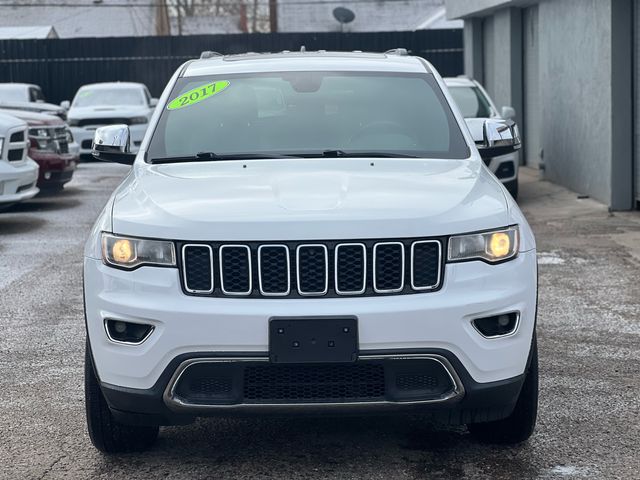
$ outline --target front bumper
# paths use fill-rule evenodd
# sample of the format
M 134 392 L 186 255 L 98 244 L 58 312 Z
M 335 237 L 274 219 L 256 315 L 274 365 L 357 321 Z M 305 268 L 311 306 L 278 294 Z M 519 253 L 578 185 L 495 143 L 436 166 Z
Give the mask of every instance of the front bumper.
M 438 349 L 454 356 L 475 383 L 489 383 L 517 377 L 524 373 L 535 322 L 537 282 L 536 254 L 534 250 L 520 253 L 514 260 L 493 266 L 479 261 L 447 264 L 442 290 L 422 294 L 376 297 L 277 299 L 198 298 L 182 294 L 178 269 L 145 267 L 129 272 L 107 267 L 99 260 L 85 257 L 84 274 L 86 322 L 97 374 L 102 383 L 136 390 L 152 388 L 175 359 L 201 352 L 221 354 L 243 354 L 266 356 L 268 351 L 268 322 L 271 317 L 334 316 L 354 316 L 358 318 L 359 351 L 395 353 L 413 350 Z M 137 346 L 117 344 L 108 339 L 104 327 L 104 319 L 110 319 L 149 324 L 155 328 L 146 341 Z M 515 311 L 520 312 L 520 325 L 513 335 L 490 339 L 482 337 L 470 323 L 474 318 Z
M 154 386 L 148 389 L 132 389 L 101 383 L 101 389 L 113 414 L 120 423 L 144 425 L 177 425 L 190 423 L 198 416 L 296 415 L 416 414 L 426 415 L 439 422 L 455 425 L 490 421 L 505 418 L 513 411 L 524 381 L 524 375 L 495 382 L 479 383 L 473 380 L 459 360 L 450 352 L 438 349 L 413 350 L 399 355 L 371 352 L 363 353 L 357 362 L 365 362 L 369 359 L 431 357 L 442 359 L 455 373 L 456 387 L 450 394 L 432 401 L 387 401 L 348 403 L 344 402 L 304 403 L 239 404 L 207 406 L 196 406 L 182 405 L 167 398 L 175 378 L 181 371 L 180 366 L 186 363 L 216 359 L 215 354 L 201 353 L 177 357 L 167 367 Z M 261 357 L 237 357 L 237 361 L 250 364 L 266 361 Z M 217 360 L 231 364 L 233 357 L 226 355 Z
M 4 161 L 0 161 L 0 204 L 10 204 L 20 202 L 34 197 L 40 191 L 36 186 L 39 168 L 35 162 L 28 158 L 20 162 L 12 163 Z
M 487 164 L 488 168 L 493 172 L 502 183 L 508 183 L 517 179 L 518 175 L 520 156 L 518 151 L 511 153 L 491 158 Z
M 29 155 L 39 166 L 39 173 L 37 185 L 40 188 L 54 187 L 63 185 L 71 180 L 77 165 L 78 157 L 71 154 L 61 154 L 41 152 L 31 149 Z

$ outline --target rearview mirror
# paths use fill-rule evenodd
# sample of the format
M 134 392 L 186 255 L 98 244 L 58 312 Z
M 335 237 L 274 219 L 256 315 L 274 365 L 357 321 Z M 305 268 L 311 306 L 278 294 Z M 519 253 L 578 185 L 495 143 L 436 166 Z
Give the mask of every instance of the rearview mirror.
M 66 100 L 60 103 L 61 108 L 65 109 L 63 110 L 68 110 L 70 107 L 70 101 Z
M 152 108 L 156 107 L 158 103 L 158 99 L 156 98 L 151 98 L 149 102 L 149 106 Z
M 480 154 L 482 158 L 490 158 L 514 152 L 521 147 L 521 141 L 517 125 L 512 120 L 494 119 L 481 119 L 474 118 L 466 120 L 468 127 Z
M 132 165 L 135 159 L 136 155 L 130 152 L 130 135 L 129 126 L 122 124 L 118 124 L 97 128 L 95 132 L 92 147 L 92 154 L 97 160 L 119 163 L 128 165 Z
M 501 117 L 504 119 L 512 120 L 516 118 L 516 113 L 514 108 L 510 106 L 503 106 L 501 110 Z

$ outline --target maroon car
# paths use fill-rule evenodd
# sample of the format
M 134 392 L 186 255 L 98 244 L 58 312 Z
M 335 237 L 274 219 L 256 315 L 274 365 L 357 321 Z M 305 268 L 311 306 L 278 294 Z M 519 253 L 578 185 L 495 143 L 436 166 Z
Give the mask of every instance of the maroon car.
M 56 116 L 33 112 L 17 110 L 1 110 L 5 113 L 23 120 L 28 123 L 30 144 L 28 156 L 38 163 L 40 168 L 37 186 L 42 190 L 61 190 L 65 184 L 71 180 L 78 161 L 79 148 L 73 141 L 72 134 L 64 121 Z

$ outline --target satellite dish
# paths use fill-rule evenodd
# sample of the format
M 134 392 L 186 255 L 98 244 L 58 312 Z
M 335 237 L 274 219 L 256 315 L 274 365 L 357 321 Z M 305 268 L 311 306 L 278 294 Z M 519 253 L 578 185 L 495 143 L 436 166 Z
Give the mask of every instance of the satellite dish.
M 336 7 L 333 11 L 333 15 L 336 20 L 342 24 L 346 24 L 352 22 L 355 18 L 355 13 L 351 10 L 347 8 L 343 7 Z

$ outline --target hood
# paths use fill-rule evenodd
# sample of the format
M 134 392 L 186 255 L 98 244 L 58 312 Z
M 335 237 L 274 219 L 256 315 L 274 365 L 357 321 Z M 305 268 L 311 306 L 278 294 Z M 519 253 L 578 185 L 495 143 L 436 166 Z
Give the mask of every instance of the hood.
M 119 234 L 181 240 L 211 240 L 234 241 L 355 239 L 435 236 L 501 227 L 508 223 L 507 203 L 499 182 L 483 168 L 479 160 L 332 159 L 296 160 L 227 161 L 156 165 L 136 164 L 132 172 L 116 191 L 113 208 L 113 232 Z
M 71 107 L 67 116 L 69 120 L 99 119 L 104 118 L 128 118 L 138 116 L 145 116 L 149 114 L 149 107 L 143 105 L 137 106 L 126 106 L 95 105 L 97 106 L 77 107 Z
M 59 115 L 64 113 L 64 109 L 58 105 L 48 103 L 40 102 L 0 102 L 0 108 L 15 109 L 36 112 L 46 113 L 48 114 Z
M 13 128 L 25 127 L 27 126 L 25 122 L 5 111 L 0 110 L 0 137 L 4 137 L 6 130 Z
M 4 109 L 0 104 L 0 109 L 5 113 L 16 117 L 27 122 L 30 127 L 43 126 L 52 126 L 65 127 L 65 122 L 58 117 L 49 114 L 39 113 L 34 111 L 30 111 L 9 109 Z

